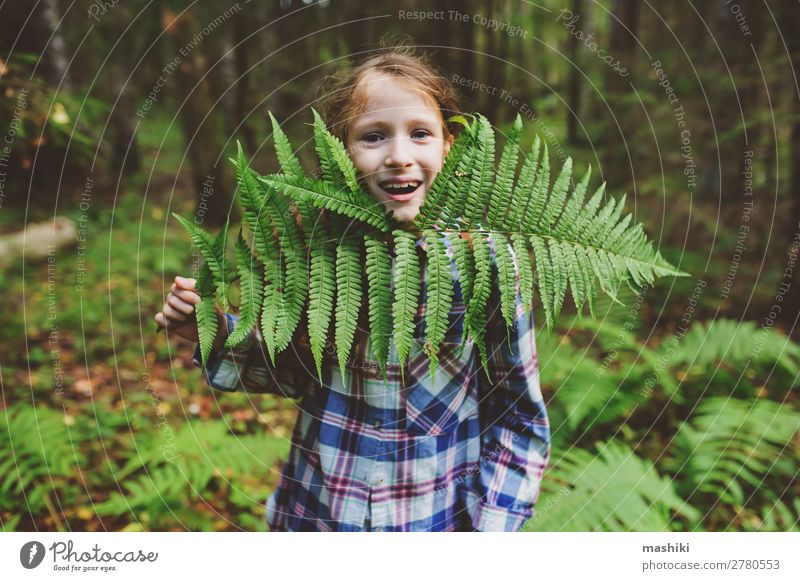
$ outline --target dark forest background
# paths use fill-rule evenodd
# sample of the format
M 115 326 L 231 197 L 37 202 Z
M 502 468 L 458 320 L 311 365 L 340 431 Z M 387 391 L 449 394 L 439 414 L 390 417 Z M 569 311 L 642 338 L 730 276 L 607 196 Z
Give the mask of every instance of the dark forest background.
M 296 403 L 268 396 L 221 395 L 212 392 L 191 362 L 191 345 L 153 335 L 153 320 L 176 273 L 188 275 L 193 264 L 189 241 L 170 213 L 194 213 L 212 230 L 235 213 L 235 178 L 228 159 L 240 139 L 259 170 L 275 170 L 267 110 L 281 122 L 308 167 L 313 161 L 310 106 L 318 107 L 330 77 L 384 45 L 414 44 L 459 88 L 462 110 L 482 112 L 501 131 L 508 130 L 518 112 L 526 123 L 525 144 L 537 133 L 547 141 L 556 166 L 572 155 L 579 169 L 592 163 L 594 184 L 606 179 L 610 196 L 627 192 L 627 205 L 666 258 L 692 277 L 664 280 L 620 306 L 606 304 L 597 318 L 579 317 L 569 305 L 555 332 L 537 334 L 543 387 L 551 414 L 554 454 L 537 510 L 525 530 L 788 530 L 797 528 L 800 405 L 798 401 L 800 287 L 795 266 L 800 242 L 800 2 L 787 0 L 644 3 L 632 0 L 506 1 L 230 1 L 41 0 L 0 3 L 0 291 L 6 295 L 0 322 L 0 525 L 7 530 L 264 530 L 263 503 L 277 482 L 296 413 Z

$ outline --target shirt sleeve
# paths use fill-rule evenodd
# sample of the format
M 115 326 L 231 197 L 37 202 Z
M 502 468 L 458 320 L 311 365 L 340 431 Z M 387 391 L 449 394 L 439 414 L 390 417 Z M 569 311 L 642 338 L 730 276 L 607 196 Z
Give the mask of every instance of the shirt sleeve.
M 204 373 L 207 383 L 213 388 L 228 392 L 241 391 L 249 393 L 268 393 L 289 398 L 300 398 L 307 392 L 316 380 L 313 362 L 305 333 L 295 340 L 283 351 L 277 354 L 274 367 L 269 360 L 266 345 L 259 329 L 255 327 L 247 337 L 235 347 L 211 352 Z M 226 312 L 227 333 L 226 338 L 232 333 L 238 323 L 239 317 Z M 195 366 L 202 368 L 200 348 L 197 344 L 192 359 Z
M 486 329 L 486 343 L 491 381 L 479 365 L 479 410 L 481 421 L 481 449 L 477 497 L 470 506 L 473 528 L 479 531 L 518 531 L 533 514 L 533 507 L 539 495 L 541 480 L 550 455 L 550 429 L 544 401 L 541 391 L 532 311 L 525 310 L 518 291 L 516 299 L 516 313 L 514 325 L 508 330 L 499 312 L 499 296 L 495 295 L 489 303 L 491 311 Z

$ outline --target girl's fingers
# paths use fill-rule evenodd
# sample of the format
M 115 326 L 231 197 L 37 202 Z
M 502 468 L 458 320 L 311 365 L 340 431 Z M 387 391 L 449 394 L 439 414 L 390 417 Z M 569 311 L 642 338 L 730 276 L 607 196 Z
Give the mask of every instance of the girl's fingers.
M 175 279 L 175 284 L 178 289 L 190 290 L 194 290 L 196 282 L 194 278 L 187 278 L 176 276 Z
M 170 293 L 167 298 L 167 303 L 173 307 L 176 310 L 186 315 L 190 315 L 194 310 L 194 306 L 182 300 L 176 296 Z
M 173 290 L 171 294 L 179 298 L 184 302 L 192 305 L 196 305 L 201 301 L 200 296 L 196 292 L 187 290 Z
M 166 303 L 163 308 L 163 313 L 169 320 L 177 322 L 184 322 L 188 317 L 182 313 L 173 308 L 170 304 Z

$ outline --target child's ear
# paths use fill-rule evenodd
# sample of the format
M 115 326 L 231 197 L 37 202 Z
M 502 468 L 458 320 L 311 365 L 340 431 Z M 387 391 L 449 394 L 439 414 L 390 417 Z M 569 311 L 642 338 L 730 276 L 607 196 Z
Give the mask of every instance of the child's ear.
M 450 134 L 445 138 L 444 149 L 444 155 L 447 156 L 455 138 L 452 134 Z

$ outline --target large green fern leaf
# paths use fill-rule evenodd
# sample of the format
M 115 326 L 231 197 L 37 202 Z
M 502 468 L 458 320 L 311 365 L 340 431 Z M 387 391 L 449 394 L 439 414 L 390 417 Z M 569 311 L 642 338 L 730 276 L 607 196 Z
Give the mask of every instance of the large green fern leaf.
M 269 185 L 284 193 L 295 200 L 308 202 L 319 208 L 326 209 L 353 218 L 360 220 L 376 228 L 382 232 L 387 232 L 391 229 L 387 217 L 378 202 L 368 202 L 348 195 L 334 185 L 326 181 L 306 178 L 296 178 L 279 174 L 261 177 Z
M 337 286 L 336 295 L 336 310 L 335 314 L 336 324 L 335 340 L 341 375 L 344 383 L 344 367 L 349 358 L 357 324 L 362 298 L 361 275 L 361 258 L 358 246 L 352 240 L 344 240 L 337 246 L 336 275 Z
M 489 201 L 488 223 L 492 229 L 501 229 L 512 198 L 514 181 L 519 153 L 519 143 L 521 135 L 522 125 L 521 117 L 518 113 L 503 149 L 494 184 L 492 195 Z
M 440 345 L 444 339 L 448 326 L 453 294 L 450 263 L 441 234 L 432 230 L 426 230 L 424 236 L 427 246 L 426 252 L 427 258 L 427 273 L 425 326 L 426 336 L 423 348 L 429 359 L 431 378 L 435 377 L 435 371 L 438 366 L 438 353 Z
M 308 311 L 308 328 L 310 345 L 315 362 L 319 379 L 322 381 L 322 374 L 321 367 L 323 356 L 323 352 L 327 345 L 328 331 L 333 310 L 336 285 L 336 278 L 334 254 L 331 243 L 322 237 L 314 237 L 311 242 L 311 284 Z
M 366 267 L 368 282 L 368 295 L 370 326 L 370 342 L 371 348 L 380 368 L 385 372 L 389 351 L 392 328 L 391 311 L 392 307 L 391 278 L 391 257 L 386 243 L 374 236 L 368 234 L 365 241 L 366 253 Z
M 670 523 L 674 513 L 682 514 L 690 522 L 696 521 L 700 514 L 685 502 L 676 492 L 671 479 L 660 474 L 649 460 L 640 457 L 623 444 L 610 440 L 597 446 L 599 452 L 595 455 L 586 450 L 574 448 L 556 460 L 548 478 L 543 481 L 543 492 L 538 501 L 538 513 L 526 523 L 524 530 L 547 531 L 671 531 Z
M 261 265 L 251 251 L 240 232 L 235 248 L 240 282 L 240 299 L 239 320 L 233 332 L 226 341 L 225 346 L 230 349 L 242 342 L 257 324 L 263 301 L 263 274 Z
M 420 289 L 420 270 L 419 261 L 416 251 L 415 237 L 409 232 L 395 229 L 394 234 L 396 260 L 394 281 L 393 334 L 395 346 L 401 370 L 401 375 L 405 376 L 403 370 L 414 338 L 415 322 L 414 318 L 417 312 Z
M 424 202 L 415 221 L 415 225 L 418 230 L 429 229 L 433 224 L 441 219 L 446 210 L 451 204 L 452 197 L 459 191 L 459 184 L 463 177 L 461 169 L 464 157 L 467 153 L 474 136 L 468 126 L 455 140 L 448 154 L 445 158 L 443 166 L 437 175 L 430 189 L 426 194 Z

